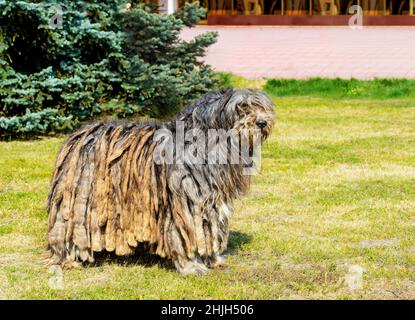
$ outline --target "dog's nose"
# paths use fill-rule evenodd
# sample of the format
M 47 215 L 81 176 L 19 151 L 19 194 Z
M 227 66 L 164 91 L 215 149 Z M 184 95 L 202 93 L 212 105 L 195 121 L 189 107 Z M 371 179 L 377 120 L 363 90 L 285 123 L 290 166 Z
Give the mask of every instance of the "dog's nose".
M 261 128 L 263 128 L 267 125 L 267 121 L 262 119 L 258 119 L 256 122 L 256 125 Z

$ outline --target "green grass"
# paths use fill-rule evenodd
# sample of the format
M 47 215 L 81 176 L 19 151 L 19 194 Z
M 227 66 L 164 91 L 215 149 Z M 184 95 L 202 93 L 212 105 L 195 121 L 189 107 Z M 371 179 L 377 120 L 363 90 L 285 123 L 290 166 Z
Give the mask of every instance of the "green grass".
M 311 78 L 304 80 L 280 79 L 272 79 L 267 81 L 264 88 L 268 93 L 279 96 L 309 96 L 335 98 L 361 98 L 386 99 L 415 97 L 415 80 L 405 79 L 385 79 L 363 80 L 354 79 L 346 80 L 338 78 L 334 79 L 318 78 Z
M 218 74 L 221 86 L 231 86 L 244 87 L 248 86 L 256 88 L 262 87 L 269 94 L 281 97 L 284 96 L 300 96 L 355 99 L 353 98 L 380 99 L 415 98 L 415 80 L 411 79 L 385 79 L 363 80 L 353 79 L 347 80 L 338 78 L 334 79 L 322 78 L 311 78 L 303 80 L 287 79 L 269 79 L 247 80 L 241 77 L 228 73 L 223 72 Z
M 216 298 L 221 299 L 293 299 L 302 298 L 369 299 L 388 298 L 415 299 L 415 101 L 407 98 L 382 100 L 371 97 L 364 99 L 340 99 L 336 97 L 274 97 L 278 119 L 274 132 L 263 148 L 262 173 L 254 178 L 254 184 L 248 196 L 238 203 L 230 225 L 231 235 L 226 266 L 223 270 L 213 270 L 205 277 L 183 277 L 158 262 L 131 259 L 104 262 L 97 266 L 63 271 L 64 289 L 51 289 L 49 283 L 52 273 L 40 263 L 40 256 L 46 245 L 47 221 L 45 201 L 55 156 L 64 138 L 49 138 L 27 142 L 0 142 L 0 296 L 7 298 L 46 299 L 50 298 L 81 299 L 89 298 L 164 299 Z M 351 265 L 360 265 L 363 269 L 363 289 L 351 289 L 344 279 Z

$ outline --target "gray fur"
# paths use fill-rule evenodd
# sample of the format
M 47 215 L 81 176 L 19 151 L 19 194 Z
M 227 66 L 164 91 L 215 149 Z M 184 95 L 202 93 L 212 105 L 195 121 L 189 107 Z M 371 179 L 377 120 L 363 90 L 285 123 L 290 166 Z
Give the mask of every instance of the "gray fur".
M 187 106 L 175 119 L 167 123 L 97 123 L 78 130 L 66 141 L 58 156 L 48 198 L 49 226 L 48 234 L 50 262 L 70 267 L 81 262 L 94 262 L 94 252 L 113 251 L 118 255 L 132 254 L 140 243 L 146 244 L 150 252 L 172 260 L 177 269 L 183 274 L 204 274 L 208 269 L 222 264 L 221 253 L 226 249 L 228 237 L 228 222 L 233 209 L 233 201 L 248 190 L 250 178 L 241 172 L 246 164 L 193 164 L 189 162 L 190 156 L 189 145 L 184 147 L 184 163 L 156 164 L 153 160 L 154 152 L 160 142 L 152 139 L 158 129 L 176 130 L 176 121 L 184 121 L 185 130 L 198 129 L 205 134 L 209 129 L 240 130 L 255 128 L 255 121 L 260 117 L 269 123 L 262 130 L 263 140 L 270 134 L 274 121 L 273 103 L 262 93 L 253 91 L 228 89 L 208 94 L 192 105 Z

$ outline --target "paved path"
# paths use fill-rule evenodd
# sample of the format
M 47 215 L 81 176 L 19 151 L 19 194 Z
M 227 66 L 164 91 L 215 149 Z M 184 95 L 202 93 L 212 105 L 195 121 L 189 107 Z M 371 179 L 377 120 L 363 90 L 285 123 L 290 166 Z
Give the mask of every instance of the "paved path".
M 182 34 L 184 39 L 189 39 L 197 34 L 208 31 L 219 31 L 219 41 L 208 50 L 206 61 L 219 71 L 228 71 L 249 78 L 272 77 L 291 78 L 324 77 L 359 78 L 366 79 L 376 77 L 404 77 L 415 78 L 415 27 L 366 27 L 361 30 L 354 30 L 347 27 L 278 27 L 246 26 L 240 27 L 198 26 L 199 27 L 184 30 Z

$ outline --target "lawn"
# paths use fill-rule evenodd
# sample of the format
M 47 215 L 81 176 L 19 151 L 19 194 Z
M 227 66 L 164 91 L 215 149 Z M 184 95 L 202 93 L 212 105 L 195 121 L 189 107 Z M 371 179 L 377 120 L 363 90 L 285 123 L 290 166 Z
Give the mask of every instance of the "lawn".
M 230 225 L 231 233 L 225 269 L 211 270 L 206 277 L 183 277 L 157 260 L 139 259 L 104 260 L 96 266 L 63 271 L 63 281 L 60 286 L 49 286 L 57 273 L 41 264 L 40 257 L 46 246 L 47 220 L 45 201 L 55 157 L 64 137 L 44 138 L 37 141 L 0 142 L 0 297 L 24 299 L 200 299 L 328 299 L 415 299 L 415 100 L 392 94 L 384 99 L 369 97 L 300 96 L 283 94 L 274 97 L 278 120 L 272 135 L 263 147 L 261 174 L 255 177 L 251 192 L 238 204 Z M 362 283 L 350 281 L 350 271 L 357 268 L 363 271 Z

